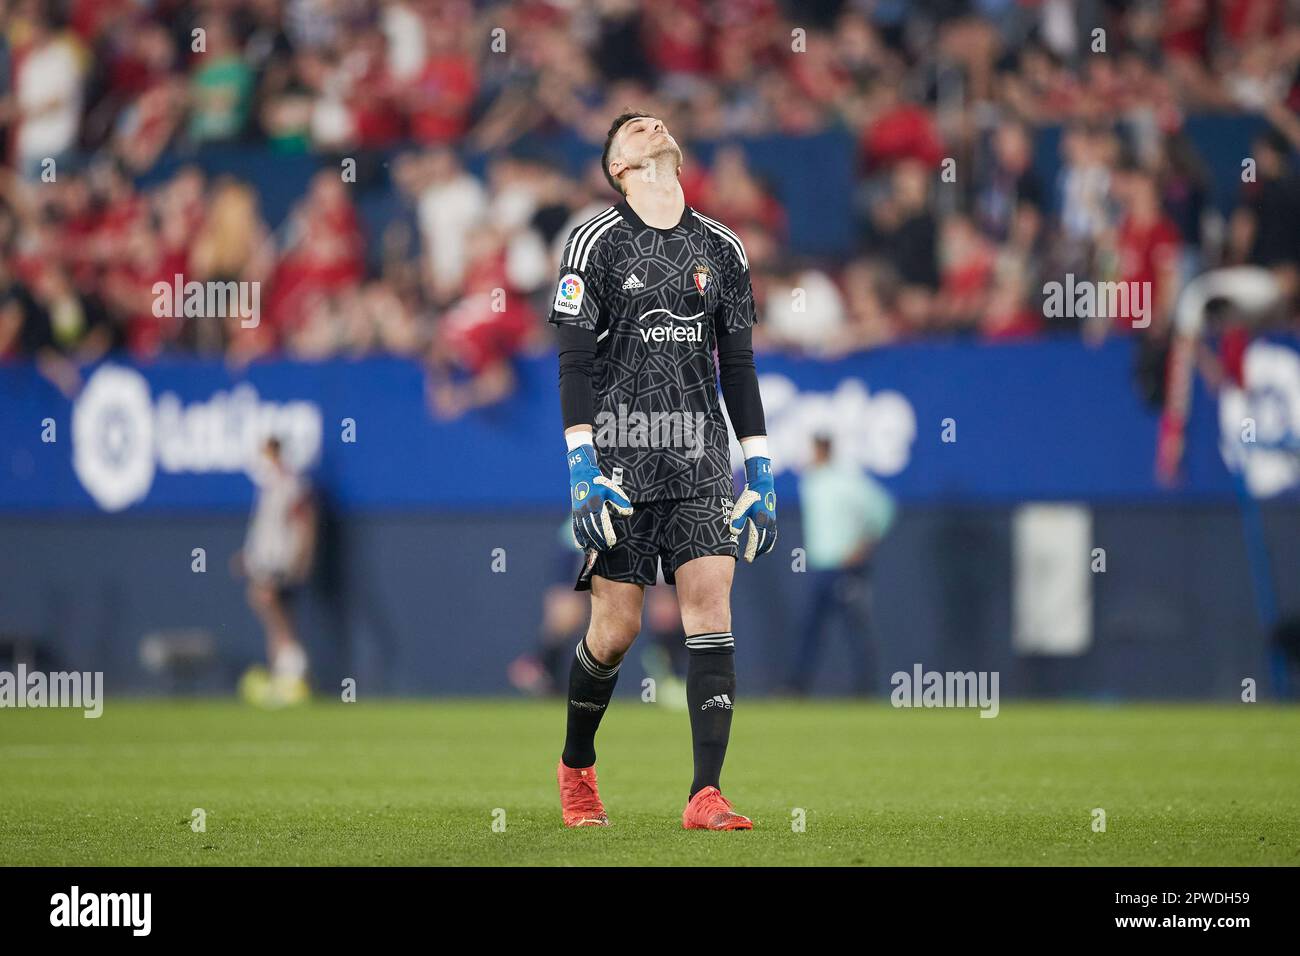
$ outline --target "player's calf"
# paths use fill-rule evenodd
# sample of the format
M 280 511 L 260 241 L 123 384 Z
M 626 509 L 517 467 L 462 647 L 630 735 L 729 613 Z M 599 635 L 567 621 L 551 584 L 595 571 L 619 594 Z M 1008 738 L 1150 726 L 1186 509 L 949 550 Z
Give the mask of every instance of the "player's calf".
M 687 676 L 687 695 L 691 726 L 694 761 L 694 776 L 690 791 L 691 798 L 706 787 L 718 788 L 729 739 L 736 689 L 734 662 L 734 637 L 728 632 L 695 634 L 685 640 L 690 655 Z
M 585 638 L 577 646 L 571 670 L 568 692 L 568 714 L 565 746 L 557 771 L 564 824 L 569 827 L 608 825 L 608 817 L 599 796 L 596 783 L 594 737 L 617 682 L 618 664 L 606 665 L 594 656 Z
M 568 711 L 566 737 L 561 765 L 574 769 L 591 768 L 595 763 L 594 737 L 610 701 L 617 681 L 619 665 L 608 665 L 595 658 L 585 638 L 577 646 L 571 669 L 568 691 Z

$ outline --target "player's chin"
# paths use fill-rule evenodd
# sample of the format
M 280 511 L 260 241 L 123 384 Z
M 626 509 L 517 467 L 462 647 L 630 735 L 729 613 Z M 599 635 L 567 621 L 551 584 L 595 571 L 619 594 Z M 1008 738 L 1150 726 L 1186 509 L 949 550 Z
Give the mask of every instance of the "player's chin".
M 651 148 L 647 158 L 652 159 L 657 159 L 661 157 L 667 156 L 675 161 L 676 166 L 681 167 L 683 160 L 683 156 L 680 148 L 673 140 L 665 140 L 655 143 Z

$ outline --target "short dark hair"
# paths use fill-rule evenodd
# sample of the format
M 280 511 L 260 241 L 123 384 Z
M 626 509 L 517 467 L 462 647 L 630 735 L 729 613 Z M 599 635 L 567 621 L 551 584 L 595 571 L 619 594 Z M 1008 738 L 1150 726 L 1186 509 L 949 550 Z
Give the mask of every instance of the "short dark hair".
M 620 194 L 625 194 L 619 182 L 609 171 L 609 156 L 613 142 L 619 130 L 627 123 L 635 119 L 645 117 L 653 117 L 653 114 L 642 111 L 625 111 L 614 119 L 607 134 L 601 158 L 603 174 L 613 189 Z

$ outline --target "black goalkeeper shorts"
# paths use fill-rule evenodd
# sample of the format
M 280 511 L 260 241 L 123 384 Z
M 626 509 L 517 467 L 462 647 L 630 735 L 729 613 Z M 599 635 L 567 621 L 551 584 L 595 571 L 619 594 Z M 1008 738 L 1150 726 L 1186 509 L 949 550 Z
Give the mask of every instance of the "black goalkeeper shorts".
M 581 591 L 590 589 L 590 579 L 594 574 L 612 581 L 649 585 L 657 583 L 661 564 L 665 583 L 675 585 L 675 571 L 684 563 L 698 557 L 717 555 L 737 557 L 737 545 L 729 530 L 733 500 L 729 497 L 715 497 L 634 503 L 634 512 L 630 517 L 612 516 L 613 526 L 617 541 L 613 548 L 605 552 L 589 551 L 574 589 Z

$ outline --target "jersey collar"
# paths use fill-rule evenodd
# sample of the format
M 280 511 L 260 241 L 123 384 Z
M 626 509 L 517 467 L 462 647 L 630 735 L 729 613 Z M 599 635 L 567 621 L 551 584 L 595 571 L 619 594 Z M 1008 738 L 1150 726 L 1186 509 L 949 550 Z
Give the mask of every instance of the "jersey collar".
M 693 215 L 693 211 L 689 205 L 684 206 L 681 218 L 677 224 L 670 228 L 660 228 L 650 226 L 643 222 L 624 198 L 615 207 L 624 220 L 636 231 L 649 230 L 663 234 L 668 234 L 688 225 Z

